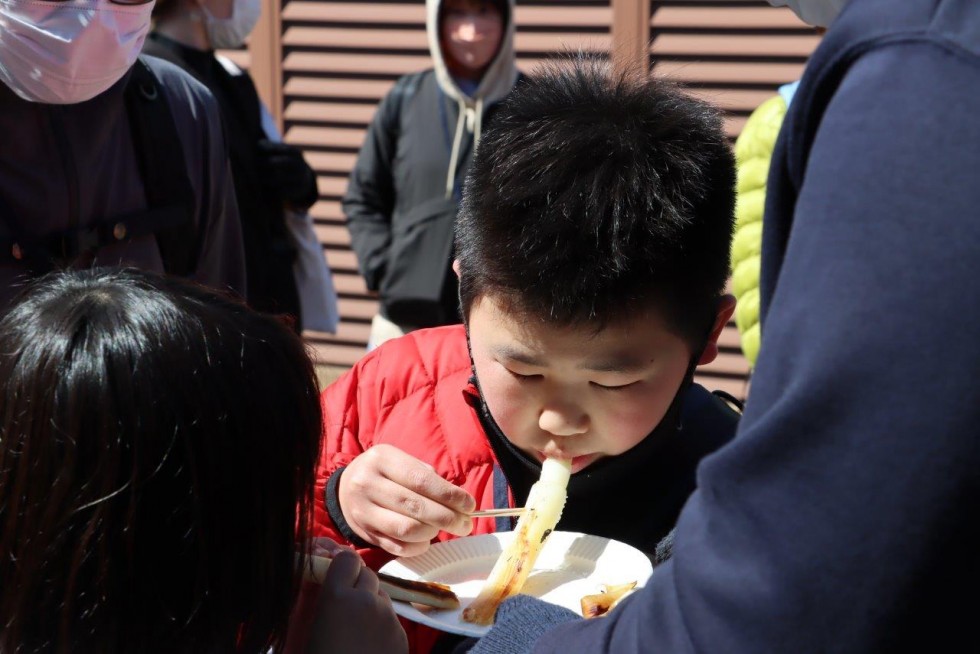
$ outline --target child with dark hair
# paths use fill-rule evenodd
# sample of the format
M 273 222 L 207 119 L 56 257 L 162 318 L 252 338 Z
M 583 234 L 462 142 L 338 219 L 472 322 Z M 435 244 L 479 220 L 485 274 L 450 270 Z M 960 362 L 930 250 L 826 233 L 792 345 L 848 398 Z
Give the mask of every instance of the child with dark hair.
M 0 322 L 0 568 L 0 652 L 265 652 L 282 648 L 301 573 L 297 552 L 308 553 L 315 465 L 320 443 L 321 419 L 316 378 L 304 346 L 286 325 L 196 285 L 139 271 L 82 271 L 51 274 L 32 287 Z M 379 644 L 404 644 L 404 638 L 388 602 L 378 597 L 374 578 L 375 609 L 354 615 L 346 605 L 320 603 L 316 627 L 341 624 L 352 630 L 367 625 Z M 369 588 L 373 577 L 351 553 L 338 554 L 323 596 Z
M 509 519 L 468 518 L 474 508 L 522 506 L 546 456 L 572 459 L 572 474 L 560 528 L 619 539 L 651 554 L 670 529 L 694 487 L 697 463 L 732 437 L 739 416 L 725 402 L 691 381 L 695 368 L 716 358 L 718 335 L 734 311 L 734 299 L 724 294 L 733 221 L 734 162 L 716 111 L 665 82 L 638 74 L 609 75 L 602 63 L 582 55 L 539 71 L 502 103 L 475 156 L 456 229 L 456 263 L 465 325 L 413 332 L 374 351 L 323 393 L 326 433 L 318 477 L 316 532 L 356 546 L 372 567 L 395 556 L 420 554 L 435 540 L 511 528 Z

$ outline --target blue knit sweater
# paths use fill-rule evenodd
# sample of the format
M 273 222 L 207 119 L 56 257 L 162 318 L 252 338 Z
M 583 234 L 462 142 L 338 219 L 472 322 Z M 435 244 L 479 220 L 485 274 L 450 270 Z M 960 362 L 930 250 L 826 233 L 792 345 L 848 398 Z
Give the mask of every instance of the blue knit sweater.
M 657 568 L 647 587 L 605 618 L 583 621 L 522 598 L 514 611 L 505 603 L 498 624 L 474 652 L 791 653 L 946 652 L 980 650 L 975 626 L 980 610 L 980 233 L 980 0 L 852 0 L 834 23 L 811 60 L 784 125 L 770 172 L 761 284 L 764 338 L 747 409 L 734 442 L 700 464 L 698 487 L 679 519 L 673 560 Z

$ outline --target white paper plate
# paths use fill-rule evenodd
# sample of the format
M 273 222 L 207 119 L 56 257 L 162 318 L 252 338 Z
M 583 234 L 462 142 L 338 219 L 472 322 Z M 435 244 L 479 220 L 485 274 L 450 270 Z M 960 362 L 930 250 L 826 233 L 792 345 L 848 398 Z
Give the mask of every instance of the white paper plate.
M 621 542 L 579 533 L 555 531 L 549 537 L 522 592 L 581 614 L 580 600 L 582 596 L 600 592 L 600 586 L 637 581 L 638 587 L 644 585 L 653 571 L 648 557 L 640 551 Z M 393 560 L 381 568 L 381 572 L 407 579 L 439 582 L 449 585 L 460 599 L 461 608 L 455 611 L 434 609 L 397 601 L 393 602 L 396 613 L 410 620 L 452 633 L 480 637 L 490 628 L 462 622 L 461 612 L 478 594 L 503 548 L 513 537 L 514 532 L 502 532 L 452 540 L 435 544 L 423 555 Z

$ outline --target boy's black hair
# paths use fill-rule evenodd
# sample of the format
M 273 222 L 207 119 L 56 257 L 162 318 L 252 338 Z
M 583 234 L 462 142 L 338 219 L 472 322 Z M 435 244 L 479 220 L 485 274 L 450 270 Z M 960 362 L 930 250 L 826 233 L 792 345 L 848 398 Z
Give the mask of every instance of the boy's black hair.
M 53 274 L 38 281 L 0 323 L 0 575 L 0 652 L 264 652 L 282 647 L 301 572 L 295 555 L 311 530 L 314 474 L 322 424 L 315 373 L 303 344 L 287 325 L 204 288 L 138 271 L 79 271 Z
M 518 86 L 500 106 L 482 137 L 469 174 L 456 227 L 456 251 L 460 266 L 460 297 L 465 318 L 477 298 L 490 294 L 524 316 L 567 325 L 593 323 L 596 327 L 655 307 L 676 333 L 698 346 L 709 331 L 729 272 L 729 253 L 734 217 L 734 161 L 717 111 L 664 80 L 637 73 L 610 74 L 604 61 L 580 53 L 549 64 Z

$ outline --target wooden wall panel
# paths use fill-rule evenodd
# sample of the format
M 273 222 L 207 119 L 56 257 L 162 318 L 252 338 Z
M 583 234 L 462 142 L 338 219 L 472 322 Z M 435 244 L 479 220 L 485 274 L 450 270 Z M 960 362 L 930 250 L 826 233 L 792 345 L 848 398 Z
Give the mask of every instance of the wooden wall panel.
M 729 136 L 736 137 L 750 112 L 781 85 L 798 79 L 810 54 L 820 40 L 814 29 L 801 22 L 788 8 L 773 8 L 764 0 L 651 0 L 650 62 L 654 72 L 675 79 L 694 92 L 724 109 L 728 118 L 726 125 Z
M 695 94 L 724 110 L 726 131 L 732 139 L 737 137 L 750 113 L 761 103 L 776 93 L 777 87 L 800 78 L 807 59 L 820 39 L 813 29 L 803 23 L 788 8 L 774 8 L 763 0 L 651 0 L 649 57 L 653 72 L 675 80 Z M 721 337 L 721 354 L 716 362 L 701 369 L 697 380 L 711 388 L 721 388 L 738 397 L 745 397 L 748 386 L 748 365 L 740 351 L 737 328 L 731 322 Z

